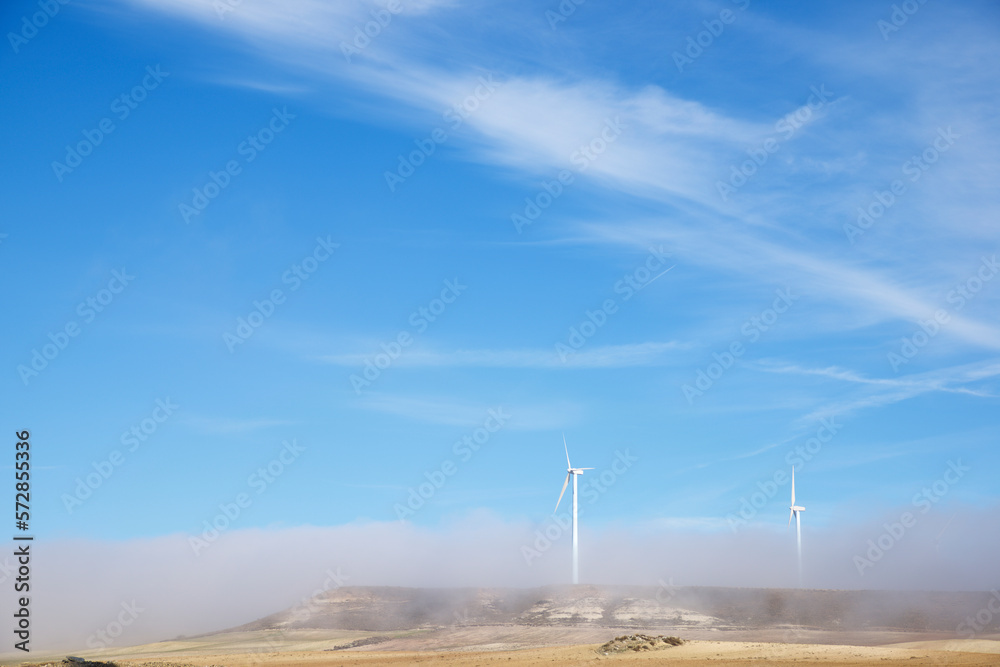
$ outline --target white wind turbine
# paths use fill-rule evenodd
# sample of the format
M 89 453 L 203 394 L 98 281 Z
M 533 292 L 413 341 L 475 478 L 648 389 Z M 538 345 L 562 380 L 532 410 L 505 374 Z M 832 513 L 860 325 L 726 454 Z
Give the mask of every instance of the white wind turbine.
M 791 493 L 791 500 L 789 522 L 789 527 L 793 517 L 795 517 L 797 538 L 798 572 L 799 578 L 799 585 L 801 588 L 802 582 L 802 558 L 800 513 L 806 509 L 804 507 L 796 505 L 795 492 L 795 488 L 794 465 L 792 468 Z
M 577 476 L 582 475 L 584 470 L 591 470 L 594 468 L 573 468 L 570 462 L 565 436 L 563 434 L 564 444 L 567 460 L 567 476 L 555 508 L 554 512 L 558 510 L 559 505 L 564 494 L 571 477 L 573 480 L 573 500 L 572 523 L 572 580 L 573 584 L 578 584 L 578 506 L 577 483 Z

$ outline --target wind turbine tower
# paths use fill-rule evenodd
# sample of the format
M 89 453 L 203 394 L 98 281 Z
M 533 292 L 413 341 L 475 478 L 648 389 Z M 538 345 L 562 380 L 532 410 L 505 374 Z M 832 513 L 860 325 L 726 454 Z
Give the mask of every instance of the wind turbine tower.
M 560 503 L 571 477 L 573 482 L 572 535 L 572 580 L 573 584 L 579 584 L 578 567 L 578 485 L 577 476 L 582 475 L 584 470 L 591 470 L 594 468 L 573 468 L 570 459 L 568 452 L 568 446 L 563 434 L 564 443 L 564 447 L 567 459 L 567 475 L 554 511 L 557 511 Z
M 798 572 L 799 586 L 802 587 L 802 564 L 801 531 L 800 514 L 806 508 L 796 505 L 795 488 L 794 465 L 792 468 L 791 491 L 791 500 L 789 522 L 789 527 L 793 517 L 795 518 L 797 539 Z

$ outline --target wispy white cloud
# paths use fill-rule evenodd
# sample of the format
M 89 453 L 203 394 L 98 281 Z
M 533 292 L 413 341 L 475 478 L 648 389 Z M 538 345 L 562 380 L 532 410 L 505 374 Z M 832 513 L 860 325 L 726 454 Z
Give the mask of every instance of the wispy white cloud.
M 615 243 L 640 249 L 651 241 L 667 243 L 683 259 L 712 269 L 758 278 L 763 274 L 813 299 L 837 303 L 850 313 L 861 311 L 866 316 L 876 315 L 883 319 L 902 319 L 916 322 L 932 318 L 942 305 L 925 299 L 878 271 L 861 267 L 856 261 L 837 260 L 781 245 L 731 225 L 721 226 L 705 219 L 706 227 L 691 227 L 659 223 L 607 224 L 588 223 L 585 227 L 594 243 Z M 952 313 L 943 331 L 982 348 L 994 350 L 1000 349 L 1000 330 L 997 326 Z M 978 257 L 968 270 L 978 269 Z M 846 325 L 853 328 L 853 320 Z
M 240 434 L 277 427 L 285 426 L 295 423 L 284 420 L 261 418 L 239 418 L 217 417 L 207 417 L 188 415 L 182 421 L 193 428 L 203 433 L 218 435 Z
M 955 393 L 986 399 L 1000 398 L 994 393 L 965 385 L 1000 376 L 1000 362 L 992 359 L 987 361 L 907 375 L 899 378 L 868 378 L 856 372 L 834 367 L 820 368 L 804 368 L 793 365 L 757 364 L 756 368 L 767 372 L 819 376 L 839 381 L 863 385 L 864 389 L 847 398 L 827 404 L 802 417 L 800 422 L 809 423 L 825 417 L 850 414 L 862 410 L 890 405 L 931 392 Z
M 862 385 L 859 389 L 838 400 L 827 401 L 794 419 L 789 425 L 790 435 L 744 452 L 716 458 L 712 461 L 688 467 L 684 471 L 693 471 L 723 463 L 756 457 L 793 442 L 812 431 L 821 420 L 837 417 L 848 417 L 865 410 L 889 406 L 932 392 L 960 394 L 986 399 L 1000 398 L 997 394 L 965 385 L 1000 376 L 1000 361 L 989 361 L 913 374 L 896 378 L 870 378 L 852 370 L 835 367 L 808 368 L 792 364 L 783 364 L 771 361 L 750 363 L 749 368 L 767 373 L 821 377 L 851 385 Z M 898 452 L 877 455 L 884 457 L 898 456 Z
M 712 179 L 724 166 L 718 156 L 720 146 L 731 152 L 763 136 L 768 128 L 755 122 L 727 116 L 692 99 L 683 99 L 654 84 L 630 90 L 607 80 L 498 72 L 497 88 L 465 122 L 461 131 L 477 159 L 539 173 L 565 168 L 586 170 L 587 175 L 631 191 L 664 193 L 709 204 L 715 201 Z M 337 80 L 394 100 L 404 107 L 438 114 L 474 93 L 486 71 L 480 66 L 437 68 L 412 55 L 416 45 L 436 31 L 420 21 L 457 3 L 431 1 L 404 4 L 405 8 L 351 63 L 341 54 L 342 44 L 350 45 L 356 28 L 371 20 L 370 11 L 376 4 L 362 0 L 330 4 L 310 0 L 245 2 L 220 20 L 212 0 L 122 0 L 135 5 L 199 23 L 203 28 L 233 37 L 259 54 L 319 80 Z M 613 144 L 584 166 L 573 160 L 579 149 L 601 139 L 610 122 L 616 129 Z
M 854 250 L 842 237 L 831 247 L 828 235 L 801 234 L 801 222 L 837 233 L 856 205 L 841 203 L 859 195 L 870 198 L 871 178 L 859 178 L 789 198 L 787 177 L 802 165 L 820 165 L 824 171 L 862 173 L 871 155 L 919 148 L 928 131 L 957 117 L 964 127 L 983 129 L 995 115 L 988 104 L 957 104 L 936 93 L 956 63 L 937 65 L 936 76 L 922 75 L 931 64 L 916 39 L 896 38 L 875 71 L 857 59 L 830 60 L 830 54 L 842 51 L 829 39 L 817 50 L 815 33 L 748 13 L 744 29 L 759 39 L 777 43 L 821 64 L 830 76 L 845 81 L 864 75 L 866 89 L 840 92 L 833 84 L 834 100 L 812 113 L 802 131 L 782 142 L 781 149 L 739 197 L 723 203 L 714 187 L 735 163 L 746 159 L 745 149 L 774 134 L 776 120 L 803 102 L 775 112 L 772 119 L 683 97 L 658 85 L 625 85 L 609 76 L 573 71 L 527 73 L 513 68 L 487 73 L 483 46 L 465 65 L 435 64 L 448 50 L 433 50 L 434 36 L 446 29 L 423 19 L 468 14 L 468 7 L 452 2 L 407 3 L 405 11 L 350 65 L 338 52 L 341 43 L 374 6 L 366 1 L 327 4 L 313 0 L 245 2 L 223 19 L 216 17 L 211 0 L 129 0 L 132 4 L 176 15 L 259 48 L 261 55 L 321 81 L 336 81 L 396 102 L 388 113 L 432 118 L 479 87 L 483 76 L 495 77 L 496 88 L 462 126 L 458 143 L 474 159 L 535 176 L 570 167 L 610 197 L 626 193 L 666 205 L 665 218 L 646 223 L 601 222 L 578 226 L 593 243 L 636 246 L 663 240 L 685 261 L 748 279 L 753 285 L 783 283 L 808 296 L 810 301 L 837 305 L 839 316 L 822 318 L 823 326 L 845 330 L 887 321 L 915 322 L 932 316 L 942 305 L 933 295 L 941 276 L 962 275 L 969 248 L 955 243 L 938 218 L 953 209 L 955 196 L 927 176 L 909 201 L 928 209 L 919 216 L 935 225 L 920 227 L 935 238 L 933 259 L 871 250 Z M 646 344 L 581 350 L 563 363 L 555 353 L 533 350 L 411 351 L 398 365 L 533 368 L 605 368 L 662 363 L 665 351 Z M 886 62 L 903 62 L 914 54 L 919 57 L 921 77 L 909 66 L 906 77 L 890 82 L 908 89 L 909 101 L 893 109 L 893 126 L 905 128 L 904 137 L 889 132 L 885 118 L 865 119 L 862 93 L 896 75 Z M 979 349 L 1000 350 L 1000 328 L 989 314 L 970 312 L 954 312 L 941 337 Z M 934 167 L 944 181 L 954 183 L 954 174 L 984 173 L 983 164 L 993 164 L 971 144 L 982 143 L 975 135 L 948 157 L 956 166 Z M 581 166 L 573 157 L 580 147 L 598 139 L 611 122 L 617 130 L 598 157 Z M 980 201 L 975 220 L 963 218 L 959 226 L 973 228 L 980 239 L 984 228 L 979 218 L 1000 211 L 995 197 Z M 324 358 L 329 364 L 363 364 L 363 355 L 341 354 Z M 914 100 L 934 99 L 936 114 L 931 119 Z M 970 103 L 982 86 L 963 85 L 962 99 Z M 961 42 L 960 25 L 949 25 L 944 39 Z M 991 81 L 995 75 L 973 67 L 972 81 Z M 876 171 L 879 178 L 900 168 L 890 160 Z M 897 386 L 896 400 L 914 390 L 913 386 Z M 869 404 L 894 400 L 884 395 L 868 397 Z M 963 63 L 982 52 L 963 52 Z M 798 148 L 801 139 L 813 152 Z
M 308 91 L 308 87 L 303 84 L 295 84 L 283 83 L 265 79 L 241 78 L 231 78 L 227 77 L 217 79 L 212 82 L 218 85 L 236 87 L 249 89 L 271 94 L 292 96 L 302 94 Z
M 471 428 L 480 427 L 492 414 L 494 419 L 503 418 L 503 430 L 555 430 L 568 427 L 578 422 L 582 415 L 582 407 L 567 401 L 556 401 L 539 404 L 516 403 L 500 400 L 486 404 L 478 404 L 446 397 L 433 397 L 378 393 L 368 393 L 356 402 L 361 409 L 389 414 L 421 422 Z
M 992 397 L 988 393 L 947 386 L 951 382 L 967 382 L 992 377 L 1000 373 L 1000 369 L 994 361 L 949 369 L 941 369 L 931 372 L 915 374 L 898 378 L 868 378 L 854 371 L 836 367 L 814 368 L 806 368 L 794 365 L 777 365 L 761 363 L 755 365 L 756 369 L 772 373 L 782 373 L 819 376 L 847 382 L 888 387 L 916 387 L 940 391 L 962 393 L 984 397 Z
M 604 346 L 585 347 L 560 355 L 553 345 L 552 351 L 535 349 L 509 350 L 499 349 L 457 350 L 448 352 L 425 350 L 408 351 L 392 363 L 395 367 L 451 367 L 506 368 L 572 369 L 587 368 L 617 368 L 667 364 L 676 360 L 675 353 L 688 349 L 690 345 L 674 341 Z M 372 354 L 353 353 L 319 357 L 321 361 L 340 366 L 363 367 Z
M 127 0 L 132 4 L 151 10 L 201 23 L 206 27 L 221 33 L 230 33 L 249 40 L 261 40 L 288 47 L 339 50 L 339 39 L 331 41 L 331 37 L 352 37 L 351 29 L 372 20 L 370 12 L 384 9 L 384 4 L 373 0 L 341 0 L 333 3 L 320 0 L 244 0 L 238 4 L 211 0 Z M 399 14 L 412 15 L 455 4 L 454 0 L 408 0 L 399 4 L 404 8 Z

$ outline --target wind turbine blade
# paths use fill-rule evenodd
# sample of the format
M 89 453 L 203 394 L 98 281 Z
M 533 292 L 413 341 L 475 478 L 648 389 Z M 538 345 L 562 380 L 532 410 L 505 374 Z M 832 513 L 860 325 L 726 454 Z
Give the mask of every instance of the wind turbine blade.
M 791 505 L 794 506 L 795 504 L 795 490 L 794 469 L 794 465 L 792 468 L 791 492 Z
M 560 494 L 557 504 L 554 510 L 554 512 L 558 510 L 558 507 L 564 494 L 571 476 L 572 474 L 568 473 Z
M 790 514 L 789 518 L 788 527 L 790 527 L 791 522 L 794 515 L 794 510 L 790 510 Z
M 572 466 L 570 462 L 570 458 L 568 452 L 568 446 L 566 443 L 565 435 L 563 433 L 564 444 L 564 448 L 566 453 L 568 470 L 569 469 L 573 467 Z

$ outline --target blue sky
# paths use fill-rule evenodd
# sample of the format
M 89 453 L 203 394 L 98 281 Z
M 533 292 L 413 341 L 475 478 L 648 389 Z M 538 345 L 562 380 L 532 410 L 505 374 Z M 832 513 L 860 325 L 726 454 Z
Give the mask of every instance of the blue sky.
M 640 533 L 767 531 L 786 548 L 787 484 L 771 492 L 746 524 L 732 525 L 743 501 L 794 463 L 807 532 L 895 517 L 958 461 L 969 469 L 933 505 L 934 517 L 982 516 L 996 527 L 1000 280 L 995 281 L 997 242 L 998 9 L 988 1 L 894 5 L 853 2 L 804 7 L 781 2 L 604 3 L 412 1 L 340 3 L 180 0 L 70 2 L 32 31 L 36 2 L 7 3 L 0 13 L 8 42 L 0 59 L 5 90 L 0 126 L 7 157 L 0 166 L 6 207 L 0 250 L 7 279 L 1 391 L 8 432 L 29 428 L 34 449 L 33 530 L 44 540 L 125 541 L 196 535 L 242 492 L 253 500 L 227 531 L 394 523 L 410 493 L 450 461 L 454 471 L 408 519 L 415 530 L 439 531 L 484 511 L 501 522 L 545 523 L 564 475 L 563 432 L 576 465 L 595 466 L 594 481 L 626 450 L 638 461 L 587 509 L 586 523 Z M 510 417 L 465 461 L 458 445 L 499 409 Z M 294 441 L 301 449 L 263 489 L 251 477 Z M 113 472 L 88 494 L 77 487 L 117 453 Z M 121 435 L 145 421 L 147 438 L 130 452 Z M 832 422 L 806 459 L 795 452 Z M 398 357 L 375 357 L 401 339 Z M 367 362 L 385 365 L 361 384 Z

